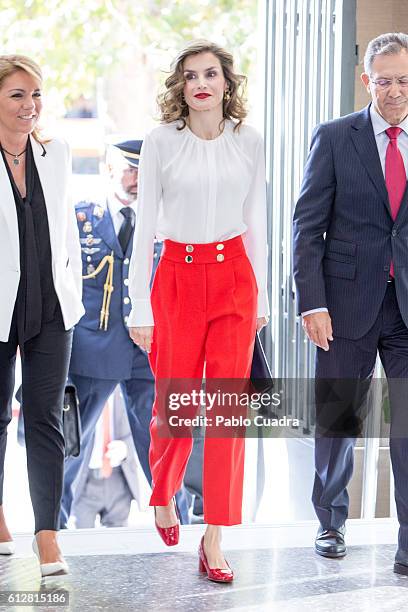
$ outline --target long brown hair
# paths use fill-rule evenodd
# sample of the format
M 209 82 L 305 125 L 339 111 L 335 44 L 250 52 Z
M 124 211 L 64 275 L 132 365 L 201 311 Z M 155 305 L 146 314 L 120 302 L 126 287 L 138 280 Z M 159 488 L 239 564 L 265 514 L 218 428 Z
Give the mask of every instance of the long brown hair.
M 237 121 L 234 130 L 239 128 L 247 114 L 243 90 L 244 90 L 247 80 L 246 76 L 234 72 L 234 62 L 232 54 L 216 44 L 206 40 L 195 40 L 182 49 L 171 64 L 171 72 L 165 82 L 165 90 L 159 94 L 157 99 L 161 115 L 160 119 L 164 123 L 170 123 L 177 120 L 181 122 L 179 129 L 184 129 L 186 125 L 186 118 L 189 113 L 189 108 L 184 99 L 183 92 L 185 84 L 185 79 L 183 69 L 184 61 L 190 56 L 208 52 L 217 57 L 220 62 L 228 88 L 228 93 L 223 102 L 223 121 L 230 119 Z

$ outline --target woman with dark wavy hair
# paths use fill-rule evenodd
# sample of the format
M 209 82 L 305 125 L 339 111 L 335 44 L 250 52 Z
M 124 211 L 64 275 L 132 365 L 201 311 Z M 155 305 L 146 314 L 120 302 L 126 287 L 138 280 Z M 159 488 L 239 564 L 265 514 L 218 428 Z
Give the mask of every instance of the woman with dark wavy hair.
M 132 340 L 149 353 L 150 363 L 156 379 L 156 398 L 153 410 L 150 457 L 153 480 L 153 488 L 150 504 L 155 506 L 156 527 L 167 545 L 178 544 L 179 528 L 173 497 L 181 485 L 192 445 L 191 437 L 166 437 L 160 429 L 161 417 L 158 413 L 160 400 L 159 381 L 178 378 L 201 380 L 204 374 L 206 379 L 245 379 L 249 377 L 256 330 L 260 330 L 266 323 L 269 310 L 266 289 L 266 268 L 267 260 L 265 170 L 262 138 L 254 129 L 243 124 L 246 112 L 241 90 L 246 78 L 235 73 L 231 54 L 210 41 L 196 41 L 186 47 L 175 60 L 159 101 L 162 124 L 145 137 L 141 158 L 137 221 L 130 274 L 130 290 L 132 309 L 128 322 Z M 203 483 L 205 521 L 208 525 L 199 547 L 199 566 L 213 582 L 231 582 L 234 576 L 221 550 L 221 526 L 241 523 L 244 458 L 244 438 L 207 436 L 205 441 Z M 151 295 L 149 287 L 154 237 L 164 240 L 164 251 L 156 273 Z

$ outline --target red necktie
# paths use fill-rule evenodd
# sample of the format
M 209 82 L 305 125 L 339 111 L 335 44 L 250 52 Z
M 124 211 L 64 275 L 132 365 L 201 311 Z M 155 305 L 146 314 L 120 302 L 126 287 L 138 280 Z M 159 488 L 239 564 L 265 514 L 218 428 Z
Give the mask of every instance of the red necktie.
M 405 191 L 407 179 L 403 159 L 397 143 L 398 136 L 402 132 L 402 128 L 396 127 L 390 127 L 385 131 L 390 140 L 387 147 L 385 163 L 385 180 L 388 193 L 391 210 L 391 216 L 395 222 Z M 391 262 L 390 274 L 394 277 L 394 269 L 393 262 Z
M 102 470 L 102 474 L 103 478 L 109 478 L 112 473 L 112 469 L 110 459 L 106 457 L 106 453 L 109 449 L 109 444 L 112 439 L 111 435 L 110 420 L 110 413 L 109 406 L 108 402 L 105 406 L 103 413 L 103 449 Z

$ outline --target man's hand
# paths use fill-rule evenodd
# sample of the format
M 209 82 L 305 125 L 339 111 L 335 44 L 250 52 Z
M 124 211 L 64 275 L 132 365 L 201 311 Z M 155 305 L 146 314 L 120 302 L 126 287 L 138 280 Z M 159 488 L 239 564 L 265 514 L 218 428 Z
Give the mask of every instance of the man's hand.
M 310 340 L 317 346 L 326 351 L 329 351 L 329 340 L 333 341 L 331 318 L 327 312 L 317 312 L 304 316 L 302 322 L 305 332 Z
M 127 456 L 127 447 L 126 443 L 122 440 L 112 440 L 108 445 L 108 449 L 105 455 L 110 460 L 111 468 L 118 467 L 122 463 Z
M 130 336 L 134 343 L 144 350 L 148 353 L 150 353 L 154 326 L 147 326 L 145 327 L 130 327 L 129 332 Z

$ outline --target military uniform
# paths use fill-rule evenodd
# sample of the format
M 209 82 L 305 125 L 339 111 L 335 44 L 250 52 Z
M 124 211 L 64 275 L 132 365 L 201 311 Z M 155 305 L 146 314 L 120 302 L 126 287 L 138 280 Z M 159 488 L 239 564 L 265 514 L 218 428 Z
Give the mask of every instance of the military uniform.
M 83 269 L 83 276 L 89 276 L 95 272 L 103 259 L 112 255 L 113 259 L 113 290 L 111 294 L 106 330 L 103 321 L 101 326 L 100 315 L 109 263 L 93 278 L 85 279 L 83 283 L 83 300 L 86 311 L 75 330 L 70 369 L 69 373 L 99 379 L 127 380 L 137 374 L 136 378 L 147 378 L 152 381 L 152 375 L 146 355 L 130 340 L 127 321 L 131 308 L 128 290 L 128 274 L 133 241 L 131 237 L 125 253 L 123 253 L 117 238 L 109 209 L 93 203 L 81 202 L 75 207 L 80 235 Z M 154 272 L 161 253 L 161 243 L 156 242 L 154 253 Z
M 84 277 L 92 276 L 83 280 L 83 301 L 86 312 L 75 328 L 69 375 L 78 392 L 80 407 L 82 431 L 82 451 L 79 457 L 66 459 L 62 502 L 61 523 L 64 527 L 70 514 L 73 497 L 72 485 L 80 470 L 83 460 L 84 450 L 92 438 L 96 423 L 107 400 L 117 385 L 120 384 L 138 457 L 147 479 L 151 484 L 151 477 L 148 456 L 150 442 L 149 429 L 154 392 L 154 381 L 146 354 L 135 345 L 130 338 L 127 326 L 127 318 L 130 311 L 130 300 L 128 294 L 128 274 L 133 238 L 131 237 L 124 253 L 117 237 L 109 209 L 93 202 L 81 202 L 75 207 L 80 236 Z M 155 243 L 153 274 L 161 253 L 161 243 Z M 110 298 L 108 312 L 101 317 L 104 295 Z M 109 268 L 112 274 L 112 291 L 106 290 Z M 93 277 L 104 260 L 104 267 Z

